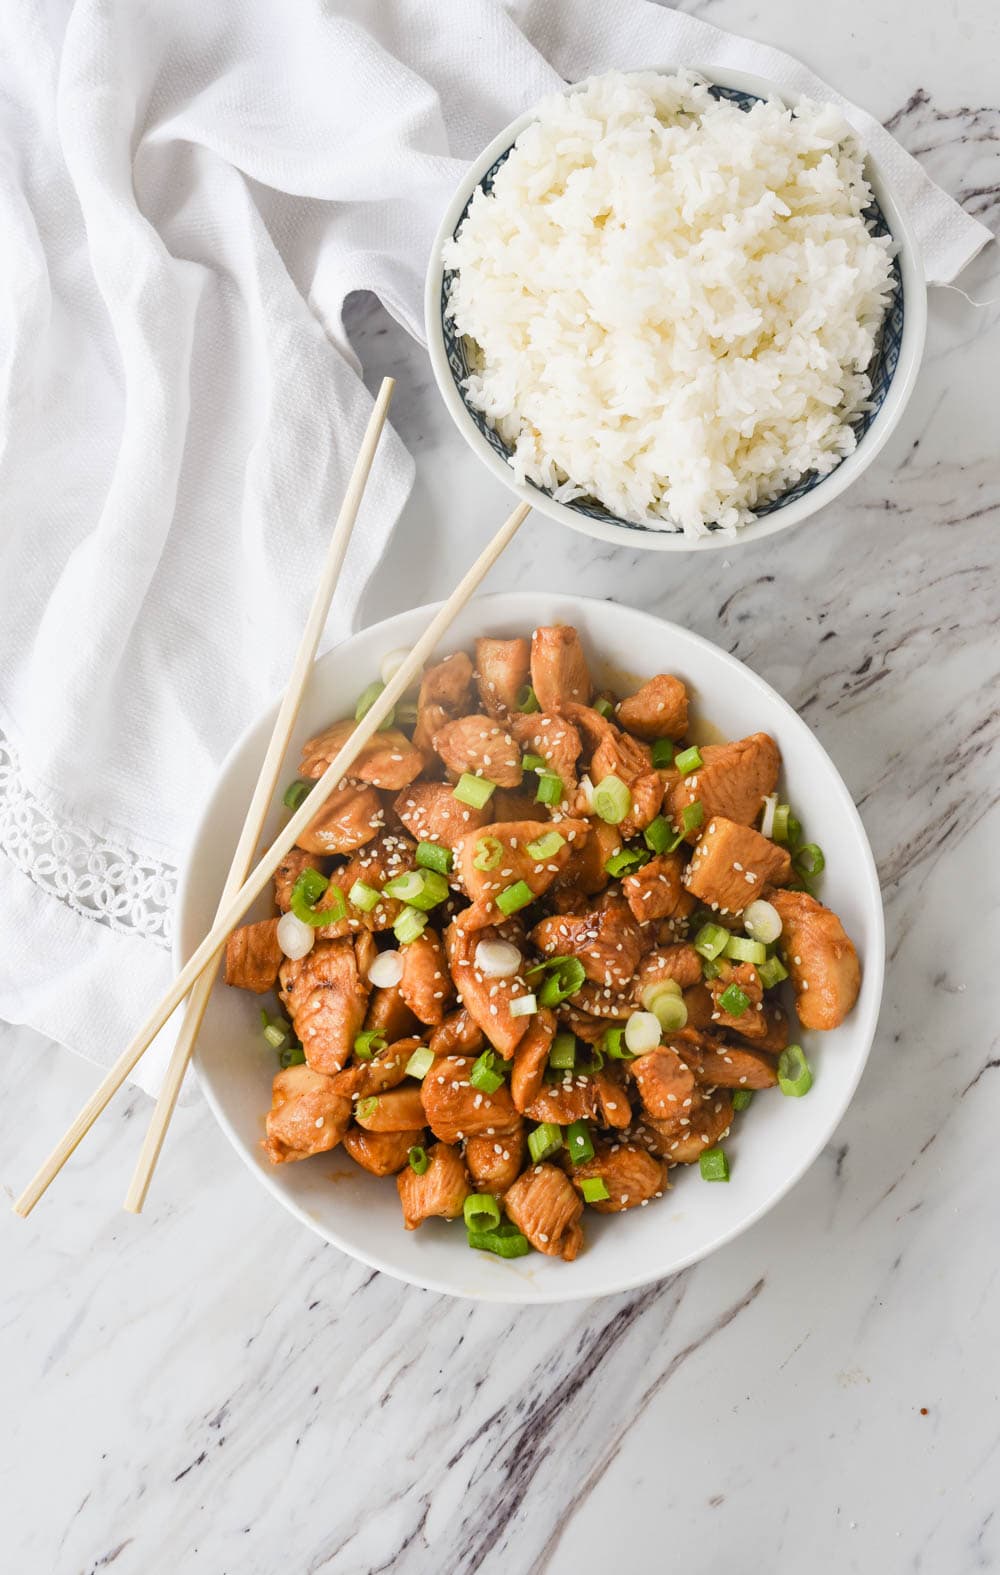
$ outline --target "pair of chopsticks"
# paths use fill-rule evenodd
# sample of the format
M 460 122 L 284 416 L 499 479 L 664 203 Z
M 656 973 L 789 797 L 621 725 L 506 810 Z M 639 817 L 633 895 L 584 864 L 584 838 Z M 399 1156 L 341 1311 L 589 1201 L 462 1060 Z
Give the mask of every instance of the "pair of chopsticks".
M 433 618 L 404 661 L 309 794 L 254 868 L 253 860 L 276 787 L 384 424 L 395 383 L 386 377 L 381 386 L 330 542 L 329 550 L 212 927 L 156 1006 L 14 1204 L 14 1212 L 26 1218 L 188 992 L 190 999 L 124 1205 L 132 1212 L 141 1212 L 215 980 L 215 963 L 232 929 L 271 880 L 276 869 L 399 700 L 417 678 L 457 614 L 463 608 L 530 512 L 530 505 L 520 504 L 510 515 Z

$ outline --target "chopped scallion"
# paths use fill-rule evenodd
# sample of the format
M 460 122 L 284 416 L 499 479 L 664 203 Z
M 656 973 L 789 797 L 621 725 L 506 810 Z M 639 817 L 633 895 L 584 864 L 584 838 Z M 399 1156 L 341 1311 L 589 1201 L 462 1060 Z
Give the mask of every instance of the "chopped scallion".
M 730 935 L 727 940 L 724 951 L 725 956 L 740 961 L 746 962 L 758 966 L 766 961 L 767 955 L 766 947 L 763 943 L 744 937 L 736 935 Z
M 428 869 L 418 869 L 402 873 L 385 882 L 384 895 L 426 912 L 446 900 L 449 894 L 448 882 L 443 875 Z
M 766 958 L 764 962 L 758 965 L 758 975 L 765 989 L 772 989 L 788 977 L 788 971 L 777 956 Z
M 463 1205 L 463 1216 L 467 1228 L 472 1231 L 488 1232 L 494 1229 L 500 1222 L 501 1216 L 499 1204 L 490 1193 L 473 1193 L 466 1198 Z
M 356 908 L 369 913 L 377 906 L 381 899 L 381 891 L 357 879 L 352 886 L 348 894 L 349 900 Z
M 530 1241 L 520 1232 L 513 1228 L 509 1233 L 502 1226 L 496 1229 L 487 1231 L 468 1230 L 467 1237 L 469 1247 L 477 1250 L 486 1251 L 503 1258 L 511 1259 L 526 1255 L 532 1251 Z
M 791 1097 L 803 1097 L 812 1086 L 813 1077 L 801 1046 L 793 1043 L 779 1054 L 777 1071 L 779 1087 L 782 1093 Z
M 636 1058 L 626 1046 L 624 1040 L 624 1028 L 615 1027 L 606 1029 L 599 1042 L 601 1050 L 611 1059 L 625 1061 L 630 1061 Z
M 565 845 L 565 838 L 555 830 L 544 834 L 540 837 L 526 843 L 526 851 L 530 857 L 539 862 L 543 862 L 553 858 Z
M 682 808 L 681 819 L 684 832 L 687 833 L 700 827 L 704 819 L 704 810 L 701 801 L 695 801 Z
M 652 853 L 659 855 L 667 852 L 673 839 L 673 829 L 669 821 L 662 815 L 658 815 L 643 832 L 644 841 Z
M 746 993 L 735 983 L 730 983 L 719 997 L 719 1005 L 726 1014 L 734 1018 L 740 1017 L 749 1008 L 750 1000 Z
M 308 795 L 314 785 L 314 781 L 294 780 L 285 790 L 282 801 L 285 807 L 293 811 L 297 810 Z
M 304 1064 L 306 1060 L 304 1050 L 300 1044 L 292 1044 L 286 1046 L 279 1051 L 279 1064 L 283 1070 L 291 1066 Z
M 606 719 L 612 717 L 614 710 L 613 703 L 604 697 L 598 697 L 594 702 L 593 707 L 601 717 Z
M 386 687 L 379 679 L 367 686 L 358 699 L 355 709 L 355 721 L 360 722 L 368 712 Z M 380 726 L 379 731 L 386 730 L 391 727 L 395 719 L 394 709 L 390 709 Z
M 455 799 L 474 808 L 483 808 L 489 800 L 495 790 L 495 783 L 468 773 L 463 773 L 452 791 Z
M 674 767 L 683 775 L 687 775 L 703 767 L 703 759 L 697 746 L 692 746 L 674 755 Z
M 668 769 L 673 766 L 675 758 L 675 745 L 671 739 L 663 738 L 652 742 L 652 763 L 655 769 Z
M 473 859 L 473 867 L 482 872 L 489 872 L 499 867 L 504 855 L 504 848 L 499 839 L 493 836 L 488 836 L 477 839 Z
M 562 1071 L 574 1069 L 576 1055 L 576 1045 L 575 1036 L 569 1032 L 560 1032 L 555 1035 L 550 1048 L 548 1062 L 553 1069 Z
M 536 753 L 529 752 L 524 754 L 521 763 L 523 773 L 524 772 L 544 770 L 546 766 L 546 762 L 543 756 Z
M 795 853 L 792 860 L 794 867 L 803 878 L 808 880 L 818 877 L 825 868 L 825 857 L 820 847 L 814 843 L 802 845 Z
M 515 710 L 520 713 L 527 714 L 538 712 L 541 708 L 536 694 L 532 686 L 528 684 L 521 687 L 515 698 Z
M 504 1073 L 509 1065 L 493 1051 L 488 1049 L 481 1054 L 474 1063 L 469 1075 L 470 1084 L 479 1091 L 489 1094 L 497 1092 L 504 1082 Z
M 373 1056 L 386 1048 L 387 1038 L 384 1031 L 377 1029 L 375 1030 L 367 1030 L 357 1035 L 353 1044 L 354 1055 L 360 1060 L 370 1060 Z
M 801 828 L 797 819 L 793 816 L 790 806 L 786 803 L 782 803 L 775 806 L 771 835 L 774 841 L 786 845 L 797 841 L 801 833 Z
M 420 842 L 417 847 L 415 858 L 418 866 L 434 871 L 445 876 L 451 872 L 453 865 L 453 854 L 451 849 L 433 842 Z
M 619 877 L 633 873 L 649 862 L 651 855 L 647 850 L 631 847 L 622 847 L 605 862 L 605 869 L 610 876 Z
M 709 959 L 715 959 L 724 952 L 730 938 L 730 932 L 723 926 L 713 923 L 707 923 L 700 929 L 693 942 L 694 948 L 702 957 Z
M 521 880 L 500 892 L 495 899 L 496 905 L 507 917 L 527 906 L 534 900 L 534 894 L 526 882 Z
M 428 914 L 408 905 L 402 910 L 393 926 L 393 932 L 398 942 L 402 945 L 409 945 L 421 935 L 428 922 Z
M 712 1182 L 727 1182 L 731 1179 L 728 1160 L 724 1150 L 719 1147 L 703 1150 L 699 1158 L 700 1171 L 703 1179 Z
M 343 892 L 336 886 L 328 906 L 320 910 L 315 906 L 330 887 L 330 882 L 314 868 L 310 867 L 303 870 L 295 882 L 290 897 L 290 909 L 299 920 L 315 928 L 339 921 L 346 916 L 346 905 Z
M 509 1015 L 514 1018 L 533 1015 L 538 1010 L 538 1002 L 535 994 L 526 994 L 512 998 L 509 1008 Z
M 748 1108 L 753 1098 L 753 1091 L 745 1088 L 740 1088 L 734 1092 L 732 1100 L 733 1110 L 739 1112 Z
M 536 802 L 551 806 L 560 803 L 564 794 L 564 785 L 560 776 L 547 770 L 538 772 L 538 785 L 536 793 Z
M 619 824 L 629 813 L 632 803 L 632 795 L 627 785 L 615 775 L 608 775 L 594 788 L 593 799 L 594 812 L 600 819 L 609 824 Z
M 422 1080 L 433 1065 L 435 1060 L 434 1053 L 427 1046 L 419 1046 L 412 1054 L 408 1060 L 405 1069 L 406 1075 Z
M 378 1098 L 375 1096 L 370 1096 L 357 1102 L 355 1109 L 356 1118 L 361 1122 L 368 1120 L 375 1114 L 378 1106 Z
M 570 1124 L 566 1133 L 566 1140 L 571 1160 L 576 1164 L 582 1163 L 594 1158 L 595 1152 L 588 1122 L 583 1119 Z
M 288 1024 L 282 1019 L 275 1017 L 270 1017 L 266 1010 L 261 1008 L 262 1033 L 265 1040 L 270 1047 L 275 1050 L 280 1050 L 289 1038 L 291 1031 Z
M 581 1194 L 585 1202 L 590 1203 L 610 1200 L 610 1194 L 604 1180 L 600 1177 L 581 1178 L 580 1185 Z
M 407 1157 L 410 1168 L 415 1174 L 420 1175 L 425 1174 L 430 1164 L 430 1158 L 422 1146 L 416 1145 L 409 1148 Z
M 702 964 L 702 975 L 705 980 L 712 980 L 720 977 L 722 970 L 721 966 L 716 960 L 705 958 Z
M 561 1127 L 555 1123 L 543 1122 L 528 1134 L 528 1149 L 533 1163 L 538 1164 L 552 1156 L 562 1147 L 563 1135 Z

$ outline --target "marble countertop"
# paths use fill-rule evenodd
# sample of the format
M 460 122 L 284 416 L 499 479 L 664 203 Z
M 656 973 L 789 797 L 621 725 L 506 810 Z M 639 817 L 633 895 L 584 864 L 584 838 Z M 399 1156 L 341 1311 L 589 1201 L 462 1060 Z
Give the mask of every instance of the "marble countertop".
M 360 1268 L 298 1226 L 254 1183 L 199 1100 L 180 1110 L 144 1217 L 120 1209 L 149 1101 L 125 1092 L 28 1223 L 0 1218 L 3 1429 L 0 1475 L 5 1568 L 27 1575 L 270 1575 L 276 1571 L 591 1575 L 625 1559 L 707 1575 L 726 1569 L 962 1575 L 1000 1565 L 997 1477 L 1000 1289 L 995 1211 L 1000 1159 L 993 1132 L 1000 1077 L 992 988 L 998 903 L 997 728 L 1000 304 L 976 309 L 957 293 L 933 291 L 925 368 L 904 421 L 878 462 L 819 522 L 728 555 L 649 557 L 563 534 L 537 516 L 493 573 L 490 586 L 558 585 L 663 612 L 738 654 L 796 705 L 832 754 L 860 806 L 883 878 L 889 966 L 881 1024 L 867 1073 L 841 1129 L 800 1186 L 760 1224 L 713 1258 L 657 1286 L 590 1304 L 522 1310 L 449 1301 Z M 983 0 L 916 11 L 903 0 L 853 0 L 834 6 L 706 0 L 698 9 L 719 25 L 782 43 L 887 122 L 937 179 L 996 228 L 1000 214 L 1000 16 Z M 349 328 L 371 384 L 389 369 L 400 379 L 393 418 L 417 460 L 418 485 L 364 620 L 443 594 L 508 503 L 442 415 L 425 358 L 371 301 L 357 300 Z M 11 1198 L 94 1085 L 92 1068 L 24 1032 L 1 1028 L 0 1179 Z M 975 299 L 1000 301 L 1000 255 L 990 246 L 960 282 Z

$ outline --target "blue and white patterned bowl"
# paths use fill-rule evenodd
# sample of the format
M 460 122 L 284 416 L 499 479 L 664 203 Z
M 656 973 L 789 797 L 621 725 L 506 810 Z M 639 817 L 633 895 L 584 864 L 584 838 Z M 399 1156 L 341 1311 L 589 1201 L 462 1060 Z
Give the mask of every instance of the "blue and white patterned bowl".
M 478 188 L 488 191 L 522 130 L 536 117 L 530 110 L 501 132 L 470 169 L 447 209 L 432 250 L 425 292 L 426 329 L 433 370 L 443 399 L 459 430 L 495 475 L 541 512 L 585 534 L 634 548 L 658 550 L 694 550 L 733 546 L 754 541 L 806 519 L 842 493 L 873 460 L 900 419 L 915 383 L 923 348 L 926 325 L 926 287 L 917 244 L 903 214 L 870 154 L 864 167 L 875 198 L 867 216 L 873 234 L 891 234 L 895 243 L 892 302 L 880 331 L 869 373 L 872 383 L 870 407 L 853 422 L 858 446 L 827 475 L 810 474 L 757 512 L 753 522 L 735 534 L 715 529 L 697 539 L 669 527 L 658 529 L 614 515 L 595 499 L 558 502 L 548 490 L 530 482 L 518 483 L 510 466 L 508 447 L 483 414 L 469 403 L 462 385 L 472 369 L 473 346 L 458 333 L 445 311 L 453 273 L 442 266 L 443 243 L 459 231 Z M 776 97 L 793 102 L 774 85 L 751 74 L 714 69 L 700 72 L 717 97 L 727 97 L 745 109 L 761 97 Z

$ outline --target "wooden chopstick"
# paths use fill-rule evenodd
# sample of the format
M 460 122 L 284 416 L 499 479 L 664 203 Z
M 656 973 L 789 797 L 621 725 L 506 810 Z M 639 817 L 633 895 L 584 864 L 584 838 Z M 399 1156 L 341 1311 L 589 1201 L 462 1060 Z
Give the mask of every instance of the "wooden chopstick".
M 219 913 L 238 890 L 250 870 L 282 768 L 360 506 L 395 386 L 395 379 L 384 378 L 377 396 L 339 514 L 260 772 L 220 900 Z M 188 999 L 182 1023 L 124 1203 L 126 1211 L 141 1213 L 214 984 L 216 971 L 209 966 L 197 981 Z
M 407 657 L 343 747 L 243 884 L 219 913 L 212 928 L 177 975 L 174 982 L 14 1204 L 14 1212 L 26 1218 L 184 996 L 223 947 L 230 932 L 271 879 L 278 866 L 353 763 L 363 746 L 374 736 L 394 706 L 417 677 L 454 620 L 530 513 L 530 505 L 522 503 L 513 511 L 436 614 Z

